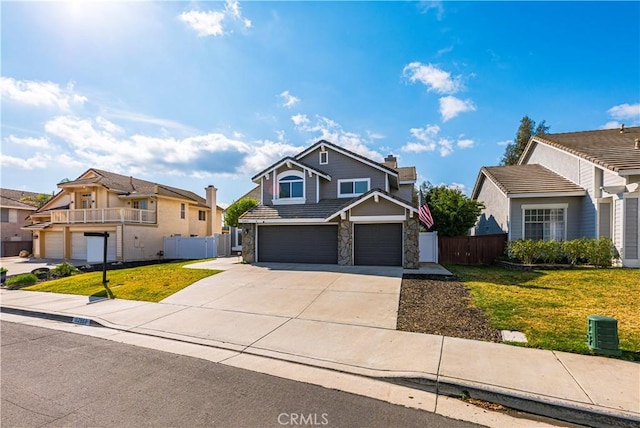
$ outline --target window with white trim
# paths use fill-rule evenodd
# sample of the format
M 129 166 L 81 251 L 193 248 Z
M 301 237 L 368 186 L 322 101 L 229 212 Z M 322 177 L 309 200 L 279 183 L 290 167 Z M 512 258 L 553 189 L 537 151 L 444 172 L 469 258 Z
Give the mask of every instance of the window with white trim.
M 328 151 L 322 151 L 320 152 L 319 153 L 319 163 L 320 165 L 324 165 L 328 164 Z
M 147 200 L 133 200 L 132 203 L 132 207 L 135 209 L 141 209 L 146 210 L 147 208 Z
M 290 202 L 304 199 L 304 173 L 300 171 L 291 170 L 282 173 L 278 175 L 277 187 L 277 200 L 284 202 Z
M 370 178 L 364 178 L 362 179 L 338 180 L 338 197 L 353 197 L 358 196 L 368 191 L 370 186 Z
M 557 207 L 539 207 L 523 208 L 524 222 L 524 239 L 539 240 L 565 240 L 566 236 L 566 207 Z

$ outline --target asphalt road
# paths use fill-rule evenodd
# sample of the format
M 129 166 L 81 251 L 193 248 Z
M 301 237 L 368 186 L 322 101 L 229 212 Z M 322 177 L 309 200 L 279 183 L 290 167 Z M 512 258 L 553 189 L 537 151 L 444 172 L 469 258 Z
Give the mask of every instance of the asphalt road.
M 335 427 L 401 427 L 456 428 L 480 426 L 433 414 L 347 393 L 222 365 L 198 359 L 45 328 L 1 322 L 1 426 L 8 427 L 90 426 L 95 427 L 193 427 L 198 426 L 221 427 L 285 427 L 308 426 Z

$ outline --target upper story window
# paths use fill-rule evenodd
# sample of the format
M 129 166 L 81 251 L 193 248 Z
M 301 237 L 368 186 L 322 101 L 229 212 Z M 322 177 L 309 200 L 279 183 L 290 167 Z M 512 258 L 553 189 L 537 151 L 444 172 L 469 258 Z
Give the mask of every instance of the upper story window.
M 323 151 L 319 152 L 319 164 L 322 165 L 328 164 L 328 151 Z
M 9 209 L 5 208 L 1 208 L 0 211 L 0 222 L 4 223 L 8 223 L 9 221 Z
M 199 210 L 198 213 L 198 220 L 201 221 L 206 221 L 206 212 L 202 210 Z
M 304 188 L 304 175 L 302 171 L 289 170 L 278 175 L 277 184 L 278 187 L 277 192 L 277 197 L 274 202 L 279 201 L 281 203 L 297 203 L 303 200 L 305 195 Z
M 183 203 L 181 203 L 180 206 L 180 217 L 181 219 L 185 219 L 186 217 L 186 205 Z
M 338 197 L 353 197 L 358 196 L 368 191 L 370 187 L 370 178 L 362 178 L 360 179 L 338 180 Z
M 132 203 L 132 207 L 135 209 L 140 209 L 144 210 L 148 209 L 147 206 L 147 200 L 134 200 Z
M 91 209 L 92 195 L 91 193 L 81 194 L 81 208 L 84 209 Z
M 523 207 L 524 221 L 524 239 L 539 240 L 565 240 L 566 236 L 566 206 L 545 206 L 535 207 L 531 206 Z

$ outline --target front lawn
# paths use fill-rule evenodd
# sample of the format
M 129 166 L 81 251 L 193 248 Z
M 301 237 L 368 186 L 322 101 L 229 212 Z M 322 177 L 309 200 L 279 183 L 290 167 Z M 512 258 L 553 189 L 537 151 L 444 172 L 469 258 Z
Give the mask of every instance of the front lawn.
M 493 266 L 487 267 L 448 265 L 448 269 L 459 277 L 470 290 L 473 305 L 484 310 L 494 328 L 520 331 L 526 334 L 528 342 L 525 346 L 580 353 L 589 353 L 586 341 L 588 315 L 598 315 L 617 318 L 620 344 L 625 359 L 640 360 L 640 271 L 631 269 L 581 269 L 520 272 Z
M 158 302 L 199 280 L 215 274 L 222 271 L 217 270 L 184 268 L 184 266 L 199 261 L 182 261 L 107 271 L 108 286 L 115 298 L 141 301 Z M 25 290 L 85 295 L 99 297 L 106 297 L 107 293 L 102 284 L 102 271 L 77 274 L 72 276 L 44 282 L 21 289 Z

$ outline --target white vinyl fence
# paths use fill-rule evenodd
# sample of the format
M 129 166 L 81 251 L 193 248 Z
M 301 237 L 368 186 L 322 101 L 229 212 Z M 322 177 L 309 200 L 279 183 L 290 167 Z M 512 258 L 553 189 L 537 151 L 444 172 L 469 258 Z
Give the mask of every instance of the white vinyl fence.
M 226 256 L 230 255 L 230 237 L 228 234 L 222 235 L 218 233 L 213 236 L 199 237 L 184 237 L 180 236 L 164 237 L 164 258 L 169 259 L 199 259 Z
M 438 237 L 437 232 L 425 232 L 419 233 L 419 262 L 427 262 L 438 263 Z

